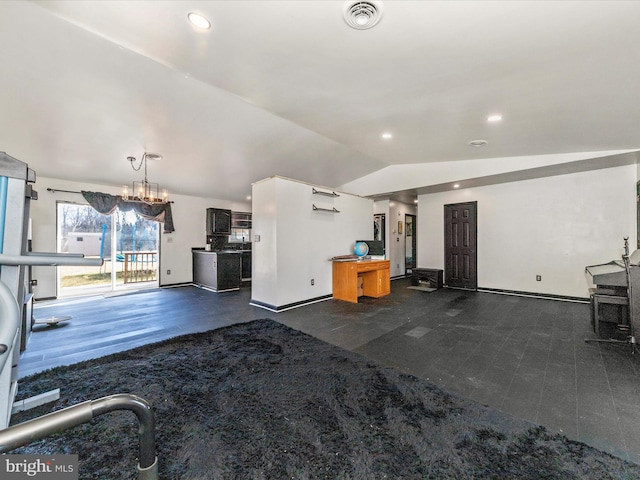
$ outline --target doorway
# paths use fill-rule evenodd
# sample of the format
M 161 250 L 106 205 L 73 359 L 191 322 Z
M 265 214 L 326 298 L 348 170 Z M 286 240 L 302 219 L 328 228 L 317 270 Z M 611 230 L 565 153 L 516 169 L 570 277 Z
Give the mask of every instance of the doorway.
M 385 239 L 386 237 L 385 218 L 385 214 L 374 214 L 373 231 L 374 229 L 373 240 L 382 241 L 383 247 L 385 254 L 387 258 L 390 257 L 386 253 L 386 243 Z
M 416 215 L 409 214 L 405 214 L 405 273 L 410 274 L 417 265 L 417 258 Z
M 104 258 L 103 265 L 98 267 L 74 266 L 58 266 L 57 271 L 57 297 L 65 297 L 101 293 L 132 288 L 149 288 L 158 286 L 158 267 L 159 223 L 142 219 L 133 211 L 123 212 L 118 209 L 110 216 L 102 215 L 88 205 L 63 202 L 57 202 L 57 252 L 62 253 L 83 255 L 88 258 Z
M 444 205 L 445 273 L 444 282 L 446 286 L 460 288 L 477 290 L 477 201 L 463 203 Z

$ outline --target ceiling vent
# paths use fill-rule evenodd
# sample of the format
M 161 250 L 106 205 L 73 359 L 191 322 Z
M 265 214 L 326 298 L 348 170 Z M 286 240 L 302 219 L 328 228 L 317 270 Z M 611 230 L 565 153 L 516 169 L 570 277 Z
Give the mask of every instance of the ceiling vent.
M 352 0 L 345 3 L 344 10 L 344 17 L 347 24 L 353 28 L 361 30 L 371 28 L 377 24 L 380 21 L 382 13 L 382 3 L 378 1 L 354 1 Z

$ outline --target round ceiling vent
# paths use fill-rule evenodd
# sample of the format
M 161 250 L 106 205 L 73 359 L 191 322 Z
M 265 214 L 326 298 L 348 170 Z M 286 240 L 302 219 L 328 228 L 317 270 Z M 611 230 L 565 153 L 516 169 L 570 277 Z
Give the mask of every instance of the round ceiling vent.
M 469 144 L 470 146 L 478 148 L 478 147 L 482 147 L 488 144 L 489 143 L 485 140 L 480 139 L 478 140 L 473 140 L 469 142 Z
M 382 3 L 378 1 L 355 1 L 351 0 L 346 2 L 344 8 L 344 18 L 348 25 L 356 29 L 368 29 L 373 27 L 380 21 L 382 13 Z

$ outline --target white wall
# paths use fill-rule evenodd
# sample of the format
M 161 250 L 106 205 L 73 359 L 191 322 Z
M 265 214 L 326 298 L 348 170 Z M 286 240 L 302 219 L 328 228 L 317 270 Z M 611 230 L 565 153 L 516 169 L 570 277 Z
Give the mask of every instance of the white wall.
M 636 165 L 626 166 L 462 190 L 419 196 L 418 217 L 418 267 L 431 268 L 444 268 L 444 204 L 478 201 L 478 287 L 580 297 L 588 297 L 588 289 L 584 274 L 584 266 L 608 262 L 620 258 L 623 251 L 623 237 L 629 237 L 630 251 L 636 244 Z M 535 281 L 536 274 L 542 276 L 542 282 Z
M 172 234 L 161 234 L 160 253 L 160 285 L 187 283 L 192 282 L 192 268 L 191 247 L 204 247 L 206 238 L 205 227 L 205 208 L 213 207 L 226 208 L 238 211 L 251 211 L 251 206 L 245 203 L 231 202 L 224 200 L 171 194 L 172 208 L 175 230 Z M 38 192 L 39 198 L 31 203 L 33 250 L 40 252 L 56 252 L 56 201 L 64 201 L 87 204 L 80 194 L 58 192 L 54 193 L 48 192 L 47 188 L 73 191 L 88 190 L 121 195 L 121 189 L 111 186 L 81 183 L 41 177 L 37 177 L 34 189 Z M 33 291 L 36 299 L 56 297 L 56 267 L 34 267 L 33 276 L 39 282 Z M 171 275 L 167 275 L 167 270 L 171 270 Z
M 271 305 L 275 305 L 274 301 L 277 297 L 277 225 L 276 221 L 277 201 L 276 181 L 263 181 L 252 184 L 252 198 L 254 205 L 252 217 L 252 272 L 251 293 L 252 299 Z
M 332 294 L 332 264 L 329 260 L 332 256 L 350 254 L 356 239 L 370 238 L 373 233 L 373 200 L 339 192 L 340 197 L 330 197 L 312 194 L 312 185 L 280 177 L 271 177 L 253 185 L 252 196 L 254 205 L 252 234 L 254 235 L 252 277 L 252 300 L 277 308 L 326 296 Z M 317 207 L 329 209 L 336 208 L 339 213 L 312 210 L 314 203 Z M 318 191 L 331 192 L 331 188 L 315 186 Z M 256 234 L 260 237 L 260 242 L 255 241 Z
M 463 181 L 536 169 L 547 167 L 554 167 L 567 170 L 561 173 L 632 164 L 638 160 L 637 150 L 615 150 L 613 151 L 587 152 L 495 158 L 472 159 L 466 160 L 392 165 L 340 186 L 342 190 L 355 194 L 365 196 Z

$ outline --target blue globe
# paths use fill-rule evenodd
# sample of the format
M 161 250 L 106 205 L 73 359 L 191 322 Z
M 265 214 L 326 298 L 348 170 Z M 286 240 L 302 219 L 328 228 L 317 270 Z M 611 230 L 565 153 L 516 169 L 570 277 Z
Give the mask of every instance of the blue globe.
M 360 257 L 363 257 L 367 255 L 369 251 L 369 248 L 366 242 L 356 242 L 354 248 L 354 254 Z

